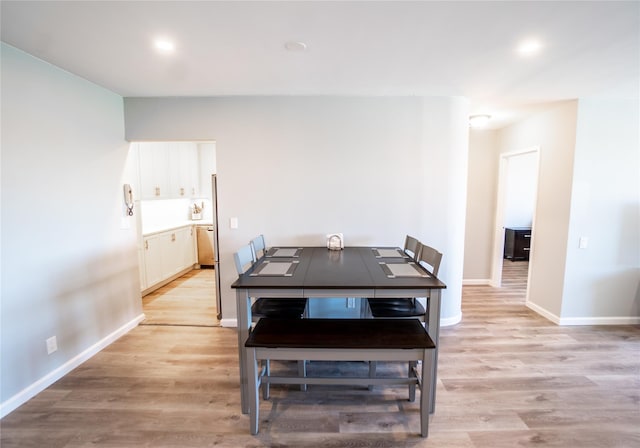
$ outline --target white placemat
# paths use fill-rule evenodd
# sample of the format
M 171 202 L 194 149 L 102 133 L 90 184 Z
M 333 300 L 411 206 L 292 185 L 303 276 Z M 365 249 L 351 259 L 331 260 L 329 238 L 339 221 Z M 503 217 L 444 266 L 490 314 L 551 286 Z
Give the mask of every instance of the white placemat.
M 298 263 L 297 261 L 287 262 L 265 261 L 262 265 L 257 268 L 250 276 L 292 276 Z
M 385 264 L 394 277 L 428 277 L 428 275 L 418 269 L 415 264 L 411 263 L 407 264 L 401 263 L 390 263 Z
M 378 258 L 404 258 L 404 254 L 398 249 L 394 248 L 392 249 L 386 248 L 380 248 L 378 249 L 373 249 L 376 254 L 377 259 Z
M 272 248 L 267 255 L 267 257 L 298 257 L 301 251 L 301 248 Z

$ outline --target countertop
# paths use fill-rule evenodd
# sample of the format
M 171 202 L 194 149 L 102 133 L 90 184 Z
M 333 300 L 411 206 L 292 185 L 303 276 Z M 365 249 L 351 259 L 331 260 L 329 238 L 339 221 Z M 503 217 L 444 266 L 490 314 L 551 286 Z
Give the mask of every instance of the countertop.
M 180 222 L 175 222 L 169 225 L 161 226 L 156 226 L 144 227 L 142 233 L 144 237 L 168 231 L 190 226 L 194 225 L 199 226 L 209 226 L 213 225 L 212 221 L 206 220 L 187 220 Z

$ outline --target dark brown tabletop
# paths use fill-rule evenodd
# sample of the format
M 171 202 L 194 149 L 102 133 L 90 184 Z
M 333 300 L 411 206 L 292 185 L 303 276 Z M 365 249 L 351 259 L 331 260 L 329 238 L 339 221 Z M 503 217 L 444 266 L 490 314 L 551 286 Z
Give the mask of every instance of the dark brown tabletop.
M 288 261 L 295 262 L 297 266 L 291 276 L 270 276 L 250 275 L 260 269 L 261 263 L 274 262 L 274 258 L 262 257 L 256 265 L 240 277 L 232 284 L 232 288 L 247 289 L 278 288 L 331 289 L 445 289 L 446 285 L 421 268 L 424 273 L 424 277 L 416 276 L 406 277 L 398 276 L 390 278 L 380 264 L 406 263 L 410 260 L 399 258 L 377 258 L 372 247 L 347 247 L 339 251 L 333 251 L 323 247 L 304 247 L 297 258 L 281 258 L 279 262 Z

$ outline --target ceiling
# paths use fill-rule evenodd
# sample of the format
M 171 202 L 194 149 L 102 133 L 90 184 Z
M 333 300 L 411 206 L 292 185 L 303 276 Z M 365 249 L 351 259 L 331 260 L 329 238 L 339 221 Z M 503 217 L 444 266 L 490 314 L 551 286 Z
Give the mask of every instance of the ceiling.
M 640 80 L 640 2 L 521 2 L 447 1 L 443 2 L 361 1 L 346 2 L 142 1 L 110 1 L 40 2 L 3 0 L 0 4 L 2 41 L 126 97 L 157 96 L 281 95 L 356 95 L 465 96 L 471 99 L 471 112 L 492 114 L 492 129 L 504 126 L 549 102 L 593 96 L 638 97 Z M 536 56 L 522 57 L 514 50 L 523 39 L 536 37 L 543 47 Z M 161 35 L 174 41 L 176 48 L 171 54 L 161 54 L 153 48 L 153 40 Z M 307 51 L 287 51 L 286 42 L 305 42 Z

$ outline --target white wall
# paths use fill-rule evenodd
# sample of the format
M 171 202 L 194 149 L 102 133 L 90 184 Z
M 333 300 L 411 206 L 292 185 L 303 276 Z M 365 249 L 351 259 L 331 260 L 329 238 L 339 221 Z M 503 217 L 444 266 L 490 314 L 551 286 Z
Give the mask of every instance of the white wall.
M 498 159 L 498 153 L 497 130 L 478 130 L 470 129 L 469 134 L 469 162 L 467 192 L 465 242 L 464 257 L 464 283 L 489 284 L 491 276 L 493 237 L 497 193 Z
M 535 207 L 536 193 L 538 185 L 537 153 L 525 153 L 507 158 L 506 193 L 504 215 L 504 227 L 531 227 Z
M 638 100 L 608 100 L 586 99 L 579 101 L 577 134 L 572 191 L 572 199 L 561 318 L 562 323 L 640 323 L 640 106 Z M 589 237 L 587 249 L 579 249 L 579 237 Z
M 124 171 L 129 147 L 124 139 L 122 98 L 95 85 L 54 67 L 6 45 L 1 46 L 2 73 L 2 137 L 2 222 L 1 387 L 2 414 L 7 413 L 56 379 L 126 327 L 134 325 L 141 314 L 136 248 L 135 224 L 132 219 L 125 219 L 122 182 L 131 182 L 131 174 Z M 57 335 L 58 351 L 47 356 L 45 339 Z
M 520 122 L 498 131 L 500 152 L 516 151 L 535 146 L 540 146 L 539 184 L 536 213 L 530 258 L 530 279 L 527 305 L 551 319 L 560 315 L 563 293 L 572 180 L 575 140 L 577 101 L 568 101 L 552 105 L 547 109 Z
M 347 245 L 402 245 L 406 234 L 413 234 L 443 251 L 442 278 L 449 288 L 443 295 L 443 319 L 459 319 L 466 181 L 467 121 L 467 100 L 375 97 L 229 97 L 225 98 L 125 98 L 126 135 L 129 140 L 216 140 L 223 319 L 235 319 L 235 296 L 229 285 L 237 278 L 232 259 L 233 252 L 257 234 L 264 233 L 268 245 L 302 244 L 323 245 L 326 232 L 344 232 Z M 236 231 L 229 228 L 230 217 L 238 217 L 239 227 Z M 442 195 L 442 191 L 454 183 L 454 188 Z

